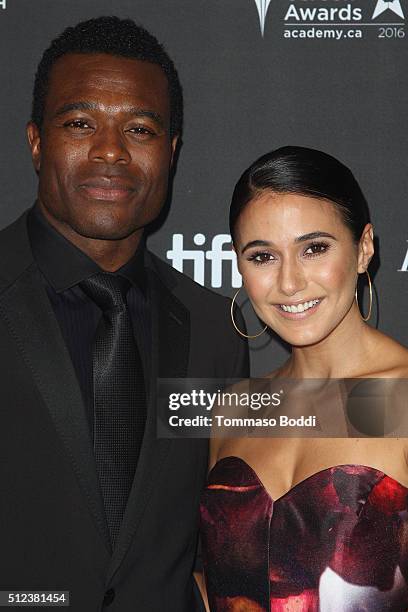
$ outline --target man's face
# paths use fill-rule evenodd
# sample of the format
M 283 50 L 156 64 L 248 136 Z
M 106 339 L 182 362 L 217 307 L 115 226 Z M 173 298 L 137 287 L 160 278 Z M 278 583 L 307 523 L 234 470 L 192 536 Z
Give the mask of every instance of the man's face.
M 39 200 L 47 216 L 54 225 L 68 235 L 73 232 L 85 237 L 103 240 L 116 240 L 125 238 L 145 226 L 157 217 L 166 198 L 169 174 L 177 140 L 169 136 L 170 116 L 170 104 L 167 78 L 159 66 L 148 62 L 102 54 L 68 54 L 57 60 L 51 71 L 48 94 L 46 99 L 43 125 L 41 131 L 31 122 L 27 127 L 34 165 L 39 175 Z

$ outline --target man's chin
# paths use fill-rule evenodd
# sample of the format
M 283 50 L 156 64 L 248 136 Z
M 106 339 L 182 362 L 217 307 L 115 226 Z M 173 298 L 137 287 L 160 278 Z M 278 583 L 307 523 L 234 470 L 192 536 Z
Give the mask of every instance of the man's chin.
M 78 234 L 84 238 L 89 239 L 105 241 L 117 241 L 126 239 L 137 231 L 142 229 L 132 224 L 130 225 L 96 224 L 81 224 L 77 226 L 71 225 L 71 228 Z
M 131 210 L 130 207 L 100 206 L 99 203 L 95 206 L 72 206 L 70 210 L 64 210 L 60 211 L 41 205 L 44 213 L 49 222 L 61 233 L 71 241 L 76 242 L 76 239 L 80 238 L 104 241 L 115 241 L 124 240 L 136 232 L 140 232 L 149 221 L 139 217 L 138 210 Z

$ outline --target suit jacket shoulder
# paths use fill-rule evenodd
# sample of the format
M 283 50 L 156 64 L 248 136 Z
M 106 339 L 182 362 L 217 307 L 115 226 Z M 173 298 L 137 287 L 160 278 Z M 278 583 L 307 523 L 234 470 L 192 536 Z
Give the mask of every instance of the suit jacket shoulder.
M 186 306 L 197 303 L 202 305 L 203 299 L 206 305 L 213 304 L 219 307 L 224 308 L 230 304 L 230 299 L 211 290 L 199 284 L 185 274 L 178 271 L 169 264 L 161 259 L 150 251 L 147 251 L 146 265 L 154 269 L 169 289 L 181 299 L 184 298 Z
M 24 272 L 33 262 L 33 257 L 29 241 L 27 227 L 27 219 L 28 211 L 25 211 L 18 219 L 0 231 L 0 293 Z
M 216 293 L 207 288 L 200 285 L 162 260 L 151 252 L 147 250 L 146 265 L 154 270 L 161 280 L 172 293 L 189 311 L 191 327 L 191 355 L 201 355 L 201 359 L 195 359 L 197 363 L 203 363 L 206 355 L 215 365 L 215 376 L 223 377 L 240 378 L 249 376 L 249 358 L 247 341 L 237 334 L 232 324 L 230 313 L 231 299 Z M 245 323 L 238 306 L 234 313 L 235 320 L 242 331 L 246 330 Z M 204 365 L 197 372 L 205 371 Z

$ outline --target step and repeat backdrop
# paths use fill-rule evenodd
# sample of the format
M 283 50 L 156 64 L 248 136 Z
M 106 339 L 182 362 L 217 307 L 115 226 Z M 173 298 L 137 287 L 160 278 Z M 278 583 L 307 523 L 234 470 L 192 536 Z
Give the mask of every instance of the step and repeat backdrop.
M 130 17 L 150 30 L 165 46 L 177 66 L 185 93 L 185 126 L 170 205 L 162 225 L 148 237 L 149 248 L 172 265 L 213 290 L 231 296 L 242 283 L 231 248 L 228 226 L 228 210 L 233 186 L 244 169 L 261 154 L 286 144 L 314 147 L 336 156 L 353 170 L 369 202 L 376 236 L 377 257 L 374 263 L 375 307 L 372 323 L 404 344 L 408 344 L 408 166 L 407 119 L 408 71 L 407 34 L 408 0 L 164 0 L 0 0 L 0 144 L 0 227 L 4 227 L 33 203 L 37 187 L 25 135 L 25 124 L 29 117 L 34 73 L 44 48 L 67 26 L 88 18 L 103 15 Z M 283 361 L 286 349 L 275 338 L 263 337 L 251 343 L 252 374 L 261 376 Z M 250 334 L 257 332 L 260 325 L 247 301 L 241 301 Z

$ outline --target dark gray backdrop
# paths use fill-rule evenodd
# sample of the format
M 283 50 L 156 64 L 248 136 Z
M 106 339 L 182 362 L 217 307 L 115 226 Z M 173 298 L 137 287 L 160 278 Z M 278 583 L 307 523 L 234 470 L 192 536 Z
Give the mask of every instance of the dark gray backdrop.
M 408 14 L 408 0 L 401 0 L 402 17 L 394 0 L 389 1 L 387 10 L 372 19 L 377 0 L 226 0 L 0 0 L 0 102 L 0 174 L 2 189 L 0 227 L 9 223 L 34 201 L 37 180 L 32 169 L 24 129 L 29 115 L 34 71 L 43 50 L 63 28 L 85 18 L 106 14 L 129 16 L 147 27 L 163 42 L 178 67 L 185 94 L 185 129 L 170 211 L 163 226 L 149 238 L 149 247 L 165 260 L 173 245 L 173 236 L 191 252 L 193 260 L 184 262 L 184 272 L 198 276 L 204 259 L 205 285 L 216 286 L 217 254 L 211 256 L 213 236 L 228 234 L 228 207 L 233 185 L 244 168 L 262 153 L 285 144 L 312 146 L 333 154 L 351 167 L 367 196 L 378 241 L 380 266 L 375 276 L 379 307 L 376 315 L 381 329 L 408 345 L 407 304 L 408 233 L 407 110 L 408 75 L 405 18 Z M 282 361 L 285 352 L 276 341 L 263 338 L 253 343 L 252 362 L 255 376 L 268 371 Z M 308 15 L 308 24 L 297 23 L 294 17 L 284 22 L 289 6 L 298 14 L 306 9 L 337 9 L 326 22 L 324 12 Z M 221 293 L 232 295 L 231 261 L 224 257 Z M 250 333 L 260 329 L 248 303 L 244 309 Z M 348 18 L 354 8 L 360 9 L 360 19 L 354 23 Z M 269 3 L 262 37 L 260 16 Z M 341 39 L 326 38 L 328 30 L 340 32 Z

